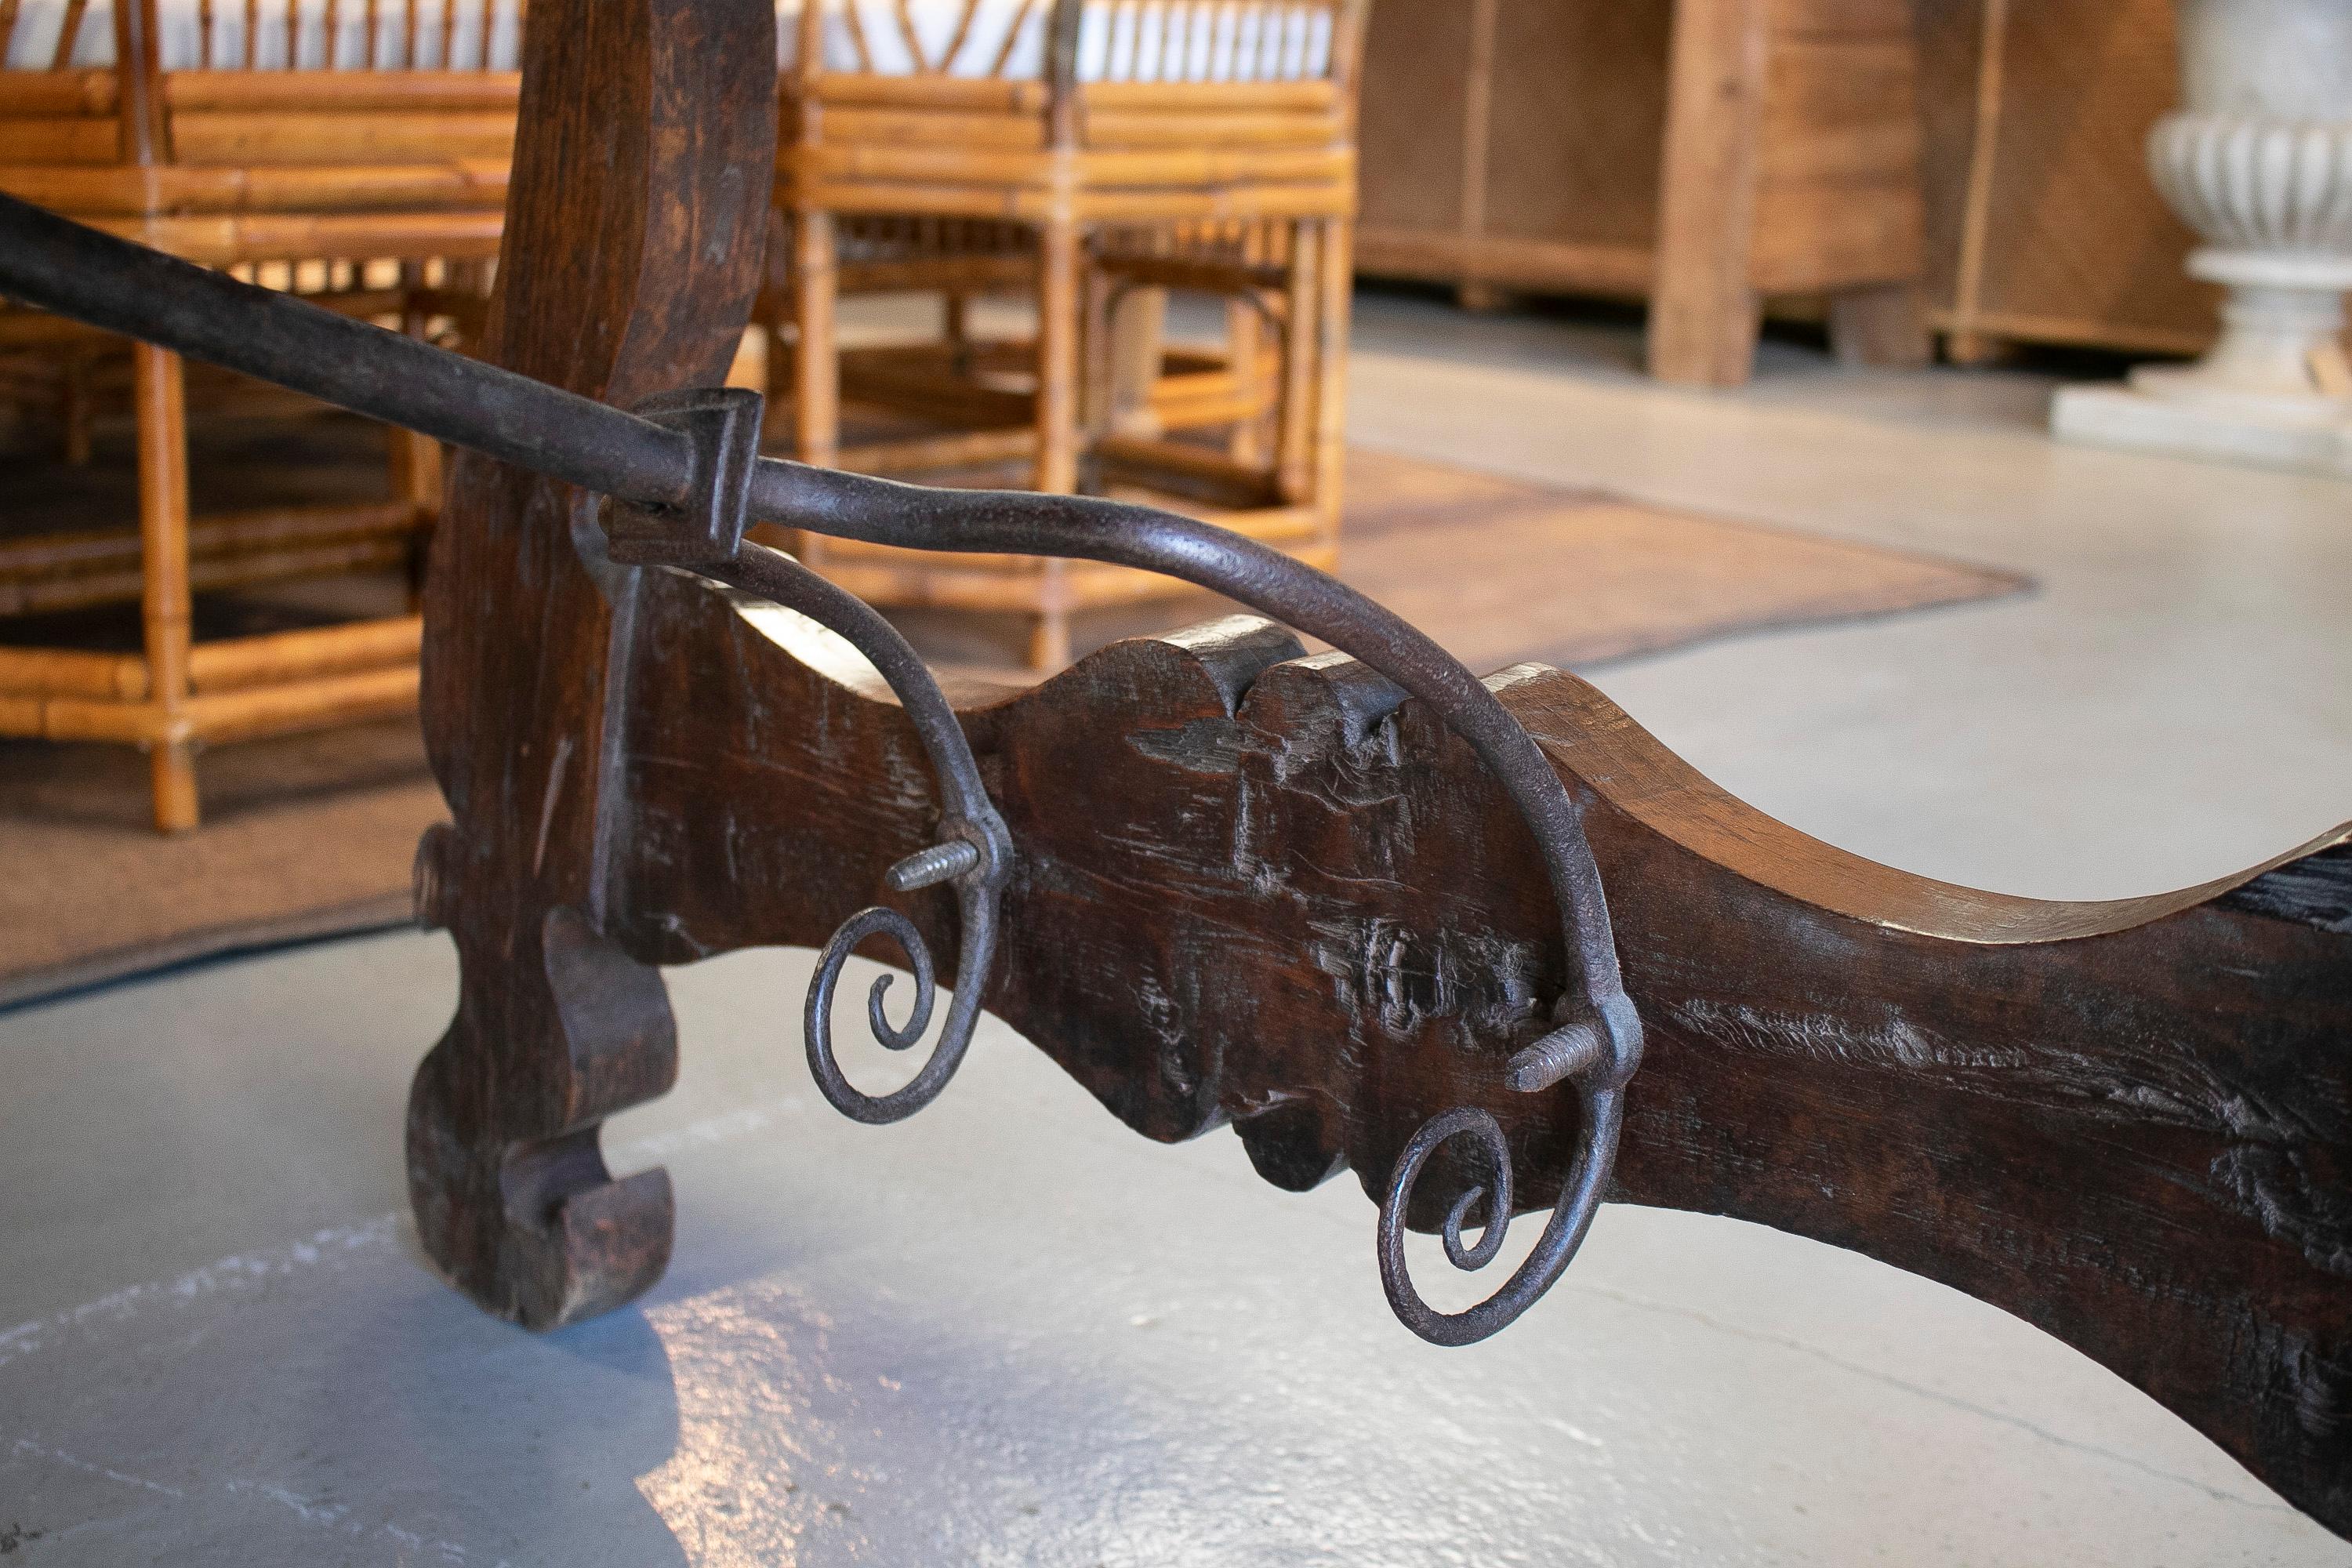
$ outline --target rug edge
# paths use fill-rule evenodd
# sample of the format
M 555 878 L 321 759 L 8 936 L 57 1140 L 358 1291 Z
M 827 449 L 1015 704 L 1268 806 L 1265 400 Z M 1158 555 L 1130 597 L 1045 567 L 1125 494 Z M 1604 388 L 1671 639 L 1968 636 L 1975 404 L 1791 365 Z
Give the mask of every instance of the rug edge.
M 53 964 L 0 976 L 0 1012 L 196 962 L 334 937 L 415 925 L 414 893 L 404 889 L 326 906 L 184 932 L 165 939 L 138 942 Z

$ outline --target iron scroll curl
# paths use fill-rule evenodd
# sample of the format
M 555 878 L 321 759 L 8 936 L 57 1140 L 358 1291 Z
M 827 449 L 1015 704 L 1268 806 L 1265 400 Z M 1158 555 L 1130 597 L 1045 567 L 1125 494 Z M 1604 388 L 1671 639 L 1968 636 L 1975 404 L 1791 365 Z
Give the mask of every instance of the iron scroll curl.
M 751 514 L 836 537 L 915 549 L 1023 553 L 1098 561 L 1162 573 L 1222 594 L 1333 645 L 1422 700 L 1481 757 L 1537 838 L 1559 909 L 1575 977 L 1547 1033 L 1509 1058 L 1503 1079 L 1513 1092 L 1539 1093 L 1572 1084 L 1581 1119 L 1575 1161 L 1537 1246 L 1499 1289 L 1480 1304 L 1454 1313 L 1434 1310 L 1414 1286 L 1404 1255 L 1405 1223 L 1417 1184 L 1439 1148 L 1460 1138 L 1475 1142 L 1486 1178 L 1456 1199 L 1440 1227 L 1447 1259 L 1463 1270 L 1481 1269 L 1500 1255 L 1510 1222 L 1513 1193 L 1508 1149 L 1498 1121 L 1485 1109 L 1455 1108 L 1423 1123 L 1397 1159 L 1381 1206 L 1377 1249 L 1384 1290 L 1399 1319 L 1423 1339 L 1444 1346 L 1477 1342 L 1513 1322 L 1558 1279 L 1586 1236 L 1608 1183 L 1622 1124 L 1624 1088 L 1640 1065 L 1643 1028 L 1622 984 L 1604 894 L 1576 804 L 1533 742 L 1482 681 L 1409 623 L 1343 584 L 1254 541 L 1173 513 L 1098 499 L 1006 491 L 951 493 L 765 458 L 751 477 L 746 500 Z M 1485 1220 L 1476 1244 L 1463 1237 L 1482 1198 Z
M 833 1053 L 828 1004 L 850 947 L 885 933 L 905 947 L 918 983 L 907 1022 L 889 1024 L 880 984 L 868 995 L 868 1019 L 884 1046 L 911 1047 L 934 1010 L 933 963 L 911 921 L 878 907 L 854 914 L 829 942 L 808 1007 L 810 1065 L 829 1101 L 860 1121 L 895 1121 L 937 1096 L 969 1046 L 998 942 L 999 899 L 1014 851 L 950 706 L 917 655 L 876 611 L 782 553 L 743 538 L 752 517 L 822 534 L 915 549 L 1057 556 L 1140 567 L 1219 592 L 1351 655 L 1423 702 L 1475 752 L 1535 835 L 1559 912 L 1573 977 L 1546 1034 L 1508 1058 L 1502 1080 L 1516 1094 L 1573 1087 L 1582 1117 L 1575 1162 L 1537 1247 L 1488 1300 L 1463 1312 L 1437 1312 L 1418 1294 L 1404 1263 L 1402 1231 L 1415 1186 L 1439 1148 L 1458 1139 L 1475 1142 L 1486 1177 L 1453 1205 L 1440 1230 L 1450 1262 L 1475 1269 L 1499 1256 L 1512 1205 L 1510 1158 L 1498 1121 L 1484 1109 L 1451 1109 L 1424 1123 L 1400 1153 L 1381 1205 L 1378 1250 L 1384 1288 L 1399 1317 L 1424 1340 L 1459 1345 L 1487 1337 L 1517 1318 L 1559 1276 L 1587 1232 L 1615 1160 L 1626 1086 L 1641 1061 L 1643 1031 L 1622 985 L 1603 891 L 1575 803 L 1531 739 L 1477 678 L 1408 623 L 1355 591 L 1260 543 L 1185 517 L 1094 497 L 935 490 L 758 457 L 756 394 L 701 391 L 672 395 L 630 413 L 149 249 L 0 194 L 0 292 L 43 310 L 253 376 L 604 495 L 612 560 L 694 571 L 810 616 L 857 646 L 898 693 L 940 782 L 943 807 L 938 842 L 891 868 L 898 890 L 952 882 L 962 919 L 955 998 L 937 1047 L 913 1081 L 892 1094 L 869 1097 L 845 1082 Z M 1464 1237 L 1483 1200 L 1483 1235 L 1473 1244 Z
M 905 953 L 913 972 L 915 996 L 905 1023 L 893 1026 L 885 1011 L 890 975 L 877 978 L 867 996 L 867 1022 L 878 1043 L 894 1051 L 912 1048 L 928 1030 L 936 999 L 935 966 L 927 944 L 914 922 L 893 909 L 871 905 L 846 919 L 824 947 L 803 1011 L 811 1076 L 829 1103 L 849 1119 L 877 1126 L 906 1119 L 936 1100 L 960 1067 L 976 1028 L 997 945 L 1002 888 L 1012 863 L 1011 837 L 982 785 L 976 761 L 947 700 L 915 651 L 878 612 L 779 551 L 749 542 L 730 562 L 700 569 L 721 581 L 808 616 L 853 643 L 897 692 L 941 784 L 943 811 L 936 843 L 892 866 L 885 879 L 901 894 L 946 882 L 955 889 L 960 920 L 957 987 L 939 1038 L 913 1079 L 878 1097 L 856 1089 L 841 1069 L 834 1042 L 832 1005 L 843 969 L 856 946 L 873 935 L 886 935 Z

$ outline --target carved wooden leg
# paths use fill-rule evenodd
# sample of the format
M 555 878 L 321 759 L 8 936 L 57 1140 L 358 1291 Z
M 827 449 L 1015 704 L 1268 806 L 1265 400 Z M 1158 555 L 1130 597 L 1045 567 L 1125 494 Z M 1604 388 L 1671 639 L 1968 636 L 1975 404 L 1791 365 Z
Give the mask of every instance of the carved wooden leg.
M 631 787 L 621 763 L 642 575 L 604 560 L 592 497 L 467 453 L 451 464 L 448 521 L 427 578 L 423 705 L 428 751 L 455 821 L 427 836 L 417 862 L 420 912 L 454 933 L 463 973 L 457 1016 L 415 1075 L 407 1123 L 408 1180 L 422 1243 L 450 1279 L 489 1310 L 544 1329 L 617 1306 L 657 1280 L 667 1260 L 673 1208 L 666 1173 L 613 1180 L 596 1147 L 603 1118 L 667 1090 L 677 1069 L 675 1033 L 658 971 L 614 943 L 615 847 L 633 833 Z M 487 358 L 570 391 L 625 406 L 663 390 L 716 385 L 727 372 L 757 290 L 768 189 L 736 174 L 772 166 L 775 108 L 773 15 L 767 0 L 539 0 L 527 22 L 520 128 Z
M 184 367 L 178 355 L 141 342 L 133 347 L 135 413 L 138 451 L 142 585 L 142 631 L 150 689 L 149 746 L 153 820 L 160 832 L 184 832 L 198 826 L 199 811 L 190 725 L 185 710 L 190 690 L 191 617 Z
M 597 1146 L 603 1118 L 667 1091 L 677 1071 L 675 1029 L 659 972 L 624 955 L 578 910 L 503 906 L 483 895 L 457 834 L 437 828 L 419 848 L 419 911 L 432 923 L 453 920 L 463 967 L 458 1011 L 447 1033 L 422 1065 L 412 1089 L 406 1139 L 411 1202 L 425 1248 L 454 1284 L 492 1312 L 535 1329 L 552 1328 L 621 1306 L 660 1279 L 669 1258 L 675 1208 L 667 1173 L 659 1168 L 614 1182 Z

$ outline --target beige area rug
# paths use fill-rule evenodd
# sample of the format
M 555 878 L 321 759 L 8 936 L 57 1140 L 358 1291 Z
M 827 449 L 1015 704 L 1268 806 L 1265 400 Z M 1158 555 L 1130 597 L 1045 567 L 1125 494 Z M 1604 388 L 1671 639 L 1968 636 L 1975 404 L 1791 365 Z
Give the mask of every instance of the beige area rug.
M 399 922 L 408 918 L 411 857 L 419 834 L 442 814 L 413 722 L 396 721 L 219 748 L 201 763 L 205 826 L 168 841 L 147 831 L 144 759 L 121 749 L 0 741 L 0 1006 L 206 955 Z M 1571 668 L 1746 632 L 1997 597 L 2024 589 L 2024 578 L 1958 563 L 1360 452 L 1353 456 L 1341 575 L 1425 629 L 1476 670 L 1532 659 Z M 903 623 L 925 654 L 945 666 L 1017 679 L 1018 625 L 925 616 Z M 1213 596 L 1194 595 L 1087 620 L 1080 647 L 1189 623 L 1223 609 Z

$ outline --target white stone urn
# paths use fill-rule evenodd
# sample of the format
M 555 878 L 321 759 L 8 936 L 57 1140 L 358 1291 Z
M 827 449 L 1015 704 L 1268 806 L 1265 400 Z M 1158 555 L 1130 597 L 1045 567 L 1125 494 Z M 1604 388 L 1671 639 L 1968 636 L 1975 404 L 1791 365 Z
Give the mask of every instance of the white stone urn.
M 2182 107 L 2158 123 L 2149 140 L 2150 171 L 2160 194 L 2205 243 L 2189 259 L 2189 273 L 2226 288 L 2220 340 L 2194 365 L 2139 367 L 2125 387 L 2071 387 L 2059 395 L 2053 418 L 2063 437 L 2352 474 L 2352 374 L 2343 349 L 2344 295 L 2352 289 L 2352 0 L 2176 0 L 2183 82 Z

